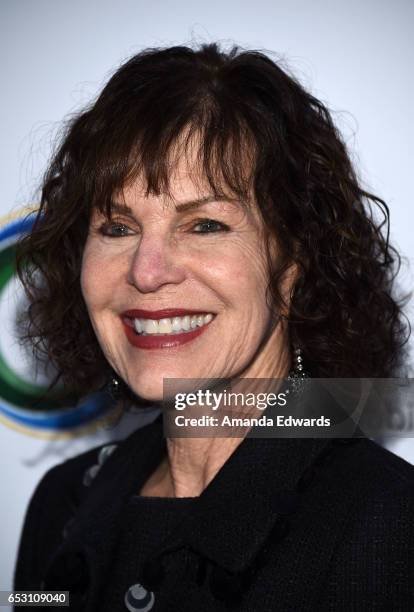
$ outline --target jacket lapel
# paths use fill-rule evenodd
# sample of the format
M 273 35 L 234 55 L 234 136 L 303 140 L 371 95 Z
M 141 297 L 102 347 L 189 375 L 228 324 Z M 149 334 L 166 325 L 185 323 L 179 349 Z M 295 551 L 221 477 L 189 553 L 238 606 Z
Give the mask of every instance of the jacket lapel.
M 267 439 L 246 437 L 202 494 L 195 500 L 189 515 L 157 553 L 159 557 L 183 546 L 188 546 L 206 560 L 232 574 L 242 573 L 253 566 L 257 557 L 277 527 L 287 515 L 294 515 L 301 502 L 299 486 L 316 461 L 329 450 L 331 443 L 328 439 Z M 81 609 L 87 612 L 97 609 L 121 526 L 120 517 L 124 506 L 133 494 L 137 494 L 144 481 L 160 462 L 166 451 L 161 415 L 152 424 L 135 432 L 123 441 L 97 475 L 78 511 L 69 535 L 56 552 L 49 565 L 43 587 L 49 590 L 65 589 L 75 593 L 71 609 Z M 316 499 L 317 513 L 308 515 L 309 531 L 306 541 L 290 561 L 290 568 L 281 567 L 281 575 L 286 576 L 287 571 L 311 581 L 324 572 L 331 556 L 351 501 L 345 493 L 336 497 L 332 505 L 327 506 Z M 320 546 L 319 535 L 323 529 L 324 522 L 331 525 L 329 538 L 322 545 L 324 562 L 319 554 L 319 567 L 309 564 L 309 551 L 315 546 Z M 280 592 L 286 591 L 286 584 L 280 583 Z M 76 584 L 80 584 L 78 600 L 76 594 Z M 87 599 L 81 597 L 87 589 Z M 77 568 L 73 571 L 73 559 Z
M 303 472 L 311 465 L 313 460 L 320 451 L 327 446 L 328 441 L 308 439 L 264 439 L 246 438 L 239 446 L 200 497 L 196 500 L 193 511 L 182 535 L 191 547 L 230 572 L 239 572 L 248 568 L 264 545 L 276 523 L 292 513 L 298 507 L 299 497 L 296 487 Z

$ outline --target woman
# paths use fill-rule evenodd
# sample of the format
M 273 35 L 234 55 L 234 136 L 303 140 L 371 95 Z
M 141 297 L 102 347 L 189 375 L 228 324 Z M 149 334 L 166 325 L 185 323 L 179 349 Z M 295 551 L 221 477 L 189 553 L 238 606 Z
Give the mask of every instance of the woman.
M 186 47 L 147 50 L 133 57 L 114 74 L 94 104 L 70 122 L 44 181 L 39 215 L 32 233 L 21 242 L 18 269 L 30 300 L 26 336 L 57 368 L 66 385 L 83 393 L 111 384 L 125 404 L 162 406 L 164 379 L 181 379 L 299 379 L 305 371 L 312 377 L 391 377 L 402 371 L 407 330 L 393 284 L 399 259 L 370 209 L 377 204 L 388 221 L 387 205 L 360 187 L 345 147 L 326 108 L 264 54 L 235 48 L 227 53 L 212 43 L 194 50 Z M 215 436 L 163 437 L 161 414 L 153 423 L 134 432 L 127 440 L 91 450 L 50 470 L 37 487 L 28 509 L 16 566 L 15 589 L 69 590 L 72 609 L 81 610 L 327 610 L 412 610 L 414 602 L 410 573 L 413 568 L 412 517 L 414 468 L 364 437 L 344 445 L 328 439 L 263 439 Z

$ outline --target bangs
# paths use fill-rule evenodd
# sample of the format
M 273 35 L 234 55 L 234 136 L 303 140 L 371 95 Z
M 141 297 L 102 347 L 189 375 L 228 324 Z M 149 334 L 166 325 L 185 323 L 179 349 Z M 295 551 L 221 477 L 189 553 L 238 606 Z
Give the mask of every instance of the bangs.
M 247 206 L 251 200 L 255 176 L 257 143 L 243 118 L 231 113 L 231 109 L 221 108 L 211 99 L 199 104 L 189 112 L 183 112 L 177 99 L 175 108 L 170 107 L 165 113 L 160 113 L 161 102 L 129 112 L 121 118 L 112 121 L 104 136 L 94 148 L 96 156 L 89 170 L 92 178 L 93 192 L 89 200 L 93 208 L 97 208 L 101 214 L 111 218 L 114 195 L 122 192 L 123 188 L 138 180 L 142 183 L 145 196 L 162 194 L 173 200 L 171 189 L 171 178 L 175 173 L 179 163 L 184 161 L 188 174 L 198 190 L 209 189 L 213 196 L 235 198 Z

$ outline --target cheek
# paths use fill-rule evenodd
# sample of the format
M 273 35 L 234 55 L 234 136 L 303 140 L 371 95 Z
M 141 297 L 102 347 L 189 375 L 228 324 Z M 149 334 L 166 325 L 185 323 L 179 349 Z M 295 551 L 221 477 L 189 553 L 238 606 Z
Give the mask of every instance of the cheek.
M 107 264 L 103 265 L 102 259 L 99 255 L 98 249 L 94 248 L 93 243 L 86 243 L 82 261 L 80 281 L 81 285 L 81 290 L 86 304 L 91 315 L 93 314 L 95 309 L 101 304 L 105 302 L 111 282 L 112 274 Z
M 88 309 L 90 310 L 91 304 L 92 299 L 94 294 L 94 271 L 93 260 L 90 256 L 90 249 L 87 242 L 85 248 L 82 259 L 80 279 L 81 291 L 85 302 Z
M 244 244 L 232 249 L 222 249 L 209 256 L 204 263 L 204 269 L 208 271 L 211 286 L 215 288 L 221 299 L 229 306 L 235 309 L 240 315 L 257 317 L 259 321 L 268 316 L 268 309 L 266 303 L 266 291 L 268 283 L 267 267 L 257 245 L 250 246 Z

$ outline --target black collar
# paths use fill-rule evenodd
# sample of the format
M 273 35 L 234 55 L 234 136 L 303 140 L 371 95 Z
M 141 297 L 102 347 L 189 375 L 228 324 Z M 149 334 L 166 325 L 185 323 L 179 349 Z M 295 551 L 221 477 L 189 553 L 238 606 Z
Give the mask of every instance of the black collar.
M 325 451 L 330 442 L 326 439 L 267 439 L 246 437 L 240 444 L 209 485 L 195 501 L 187 521 L 174 534 L 173 539 L 165 543 L 165 551 L 173 547 L 187 546 L 218 566 L 232 573 L 243 571 L 251 565 L 278 519 L 293 511 L 298 497 L 297 486 L 299 481 L 321 453 Z M 52 589 L 54 576 L 65 571 L 59 564 L 67 565 L 65 559 L 82 556 L 88 566 L 91 609 L 94 609 L 119 530 L 119 518 L 124 506 L 132 495 L 137 494 L 144 481 L 160 462 L 166 451 L 161 415 L 152 424 L 133 433 L 121 443 L 97 475 L 80 507 L 69 535 L 63 542 L 50 564 L 44 588 Z
M 272 530 L 276 521 L 295 509 L 298 501 L 297 484 L 302 475 L 329 441 L 310 439 L 268 439 L 248 437 L 244 439 L 210 484 L 196 501 L 190 519 L 190 524 L 186 522 L 184 536 L 191 547 L 230 572 L 239 572 L 250 566 Z

